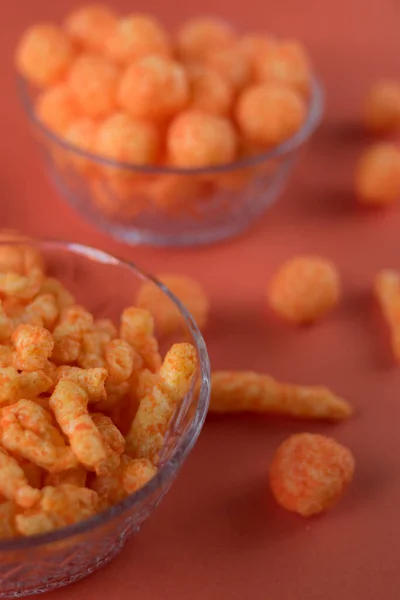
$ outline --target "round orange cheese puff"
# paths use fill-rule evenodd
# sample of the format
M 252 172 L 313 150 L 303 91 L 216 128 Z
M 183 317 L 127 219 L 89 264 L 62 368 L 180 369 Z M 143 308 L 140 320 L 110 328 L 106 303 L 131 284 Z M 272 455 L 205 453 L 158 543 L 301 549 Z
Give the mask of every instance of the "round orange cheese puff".
M 152 123 L 142 120 L 132 118 L 126 113 L 120 112 L 114 114 L 108 118 L 99 126 L 94 144 L 95 150 L 100 156 L 121 162 L 131 163 L 138 165 L 148 165 L 155 162 L 159 151 L 160 139 L 158 129 Z
M 119 74 L 117 67 L 106 58 L 92 54 L 83 54 L 75 60 L 68 74 L 67 84 L 77 104 L 83 113 L 92 118 L 101 118 L 107 116 L 116 109 L 116 97 Z
M 46 23 L 30 27 L 25 33 L 19 43 L 16 55 L 16 62 L 17 68 L 21 75 L 34 84 L 41 87 L 57 82 L 64 76 L 74 56 L 74 51 L 73 46 L 67 35 L 58 27 L 52 24 Z
M 63 139 L 79 150 L 90 152 L 93 151 L 97 130 L 97 123 L 88 117 L 81 117 L 71 123 L 64 132 L 63 135 Z M 68 152 L 68 159 L 73 166 L 78 170 L 82 172 L 88 171 L 92 165 L 89 159 L 80 156 L 71 151 L 72 152 Z
M 259 57 L 263 55 L 267 56 L 276 43 L 275 39 L 271 36 L 267 35 L 246 35 L 241 37 L 238 43 L 239 47 L 244 55 L 246 56 L 250 64 L 252 76 L 255 79 L 258 68 Z
M 336 504 L 353 478 L 355 466 L 355 461 L 351 451 L 329 438 L 322 435 L 303 433 L 294 435 L 283 442 L 276 452 L 270 467 L 269 477 L 271 490 L 276 500 L 283 508 L 306 517 L 320 513 Z
M 176 37 L 176 47 L 178 55 L 182 60 L 190 62 L 201 60 L 209 53 L 215 51 L 228 47 L 235 41 L 235 35 L 231 27 L 224 21 L 209 17 L 203 17 L 187 21 L 179 30 Z
M 141 181 L 134 178 L 125 177 L 122 175 L 115 174 L 105 178 L 93 178 L 90 185 L 92 202 L 97 208 L 101 212 L 108 217 L 125 221 L 133 219 L 146 210 L 148 203 L 145 193 L 146 189 Z
M 116 26 L 118 21 L 116 13 L 106 6 L 100 4 L 96 5 L 83 6 L 75 10 L 69 14 L 65 21 L 64 26 L 67 32 L 74 41 L 80 46 L 86 49 L 97 51 L 102 50 L 105 41 L 111 34 Z
M 189 85 L 187 76 L 183 66 L 167 57 L 156 55 L 149 55 L 131 64 L 125 71 L 121 79 L 118 91 L 118 101 L 121 108 L 125 110 L 134 117 L 157 119 L 163 120 L 171 117 L 184 108 L 189 103 Z
M 122 64 L 136 60 L 150 54 L 160 54 L 166 56 L 171 54 L 169 39 L 167 34 L 161 23 L 151 16 L 146 14 L 133 14 L 119 20 L 117 25 L 106 39 L 104 46 L 104 52 L 111 60 Z
M 196 199 L 204 197 L 210 191 L 210 184 L 200 177 L 193 175 L 180 175 L 171 174 L 167 175 L 158 175 L 149 187 L 149 197 L 153 204 L 159 209 L 172 214 L 186 212 Z
M 296 323 L 310 323 L 320 318 L 338 304 L 341 292 L 341 286 L 339 274 L 335 265 L 330 261 L 317 256 L 297 256 L 283 264 L 269 283 L 267 294 L 269 303 L 275 312 L 287 320 Z
M 400 195 L 400 150 L 396 145 L 389 143 L 380 143 L 369 147 L 363 153 L 357 164 L 355 176 L 355 186 L 357 197 L 360 203 L 373 206 L 382 206 L 390 204 L 399 199 Z
M 217 115 L 224 115 L 230 112 L 233 102 L 233 88 L 223 76 L 213 69 L 203 65 L 198 64 L 187 67 L 187 72 L 189 80 L 190 90 L 190 108 L 199 109 Z
M 364 108 L 364 122 L 367 128 L 372 131 L 378 133 L 390 133 L 400 131 L 400 81 L 385 79 L 376 82 L 370 89 L 365 99 Z
M 71 93 L 70 88 L 64 84 L 59 84 L 42 92 L 38 98 L 35 107 L 35 112 L 36 118 L 55 134 L 62 135 L 71 124 L 75 120 L 80 116 L 80 112 L 75 100 Z
M 304 95 L 309 94 L 311 79 L 311 70 L 308 56 L 302 44 L 294 40 L 286 40 L 276 43 L 259 54 L 256 64 L 256 77 L 261 82 L 276 82 L 287 86 Z
M 170 163 L 179 167 L 190 168 L 211 166 L 229 163 L 235 159 L 237 151 L 237 135 L 230 121 L 224 118 L 209 114 L 203 111 L 193 109 L 184 111 L 172 121 L 167 134 L 167 147 Z
M 225 80 L 229 82 L 235 91 L 241 91 L 244 87 L 250 83 L 251 77 L 251 62 L 239 45 L 235 44 L 225 48 L 212 52 L 207 55 L 206 64 L 218 72 Z
M 177 307 L 165 295 L 160 289 L 151 282 L 146 282 L 141 286 L 136 299 L 137 306 L 148 310 L 152 313 L 158 335 L 167 335 L 173 333 L 182 329 L 185 325 L 181 315 Z M 200 329 L 204 328 L 207 322 L 209 307 L 209 300 L 202 287 L 197 281 L 192 278 L 183 275 L 163 274 L 157 278 L 178 298 L 193 317 Z
M 276 145 L 286 140 L 292 136 L 299 130 L 305 119 L 307 110 L 303 98 L 295 91 L 279 83 L 266 83 L 251 86 L 244 90 L 238 100 L 236 107 L 236 118 L 240 129 L 245 138 L 252 142 L 268 145 Z

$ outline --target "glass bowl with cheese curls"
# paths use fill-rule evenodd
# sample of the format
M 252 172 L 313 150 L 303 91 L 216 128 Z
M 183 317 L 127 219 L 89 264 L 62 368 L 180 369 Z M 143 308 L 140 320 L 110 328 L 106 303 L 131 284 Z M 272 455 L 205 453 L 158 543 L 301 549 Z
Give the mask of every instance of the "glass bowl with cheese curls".
M 0 238 L 0 599 L 42 592 L 63 586 L 87 576 L 111 560 L 151 514 L 167 492 L 200 433 L 208 408 L 210 389 L 209 360 L 203 339 L 193 319 L 178 300 L 165 286 L 135 267 L 101 251 L 78 244 L 47 241 L 36 242 L 20 236 L 7 234 Z M 143 285 L 152 285 L 162 296 L 163 305 L 169 302 L 175 313 L 177 327 L 159 336 L 154 326 L 156 319 L 148 309 L 134 305 Z

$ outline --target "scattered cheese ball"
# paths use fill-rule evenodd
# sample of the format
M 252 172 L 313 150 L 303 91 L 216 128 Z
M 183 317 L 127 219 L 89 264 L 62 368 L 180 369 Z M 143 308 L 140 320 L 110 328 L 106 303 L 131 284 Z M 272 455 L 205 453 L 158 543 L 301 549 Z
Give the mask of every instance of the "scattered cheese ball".
M 116 97 L 119 78 L 119 72 L 116 66 L 105 58 L 91 54 L 83 54 L 76 59 L 71 68 L 68 75 L 67 84 L 72 95 L 83 114 L 92 118 L 100 118 L 105 117 L 112 113 L 116 108 Z
M 270 47 L 263 50 L 256 59 L 256 76 L 259 82 L 269 83 L 273 82 L 285 85 L 305 96 L 309 94 L 311 82 L 311 71 L 309 59 L 303 45 L 297 41 L 291 40 L 286 40 L 277 42 Z
M 171 123 L 167 135 L 167 148 L 170 161 L 175 166 L 187 168 L 203 167 L 230 163 L 235 159 L 237 150 L 237 135 L 229 120 L 198 110 L 185 110 Z
M 169 56 L 171 52 L 168 36 L 162 25 L 156 19 L 149 15 L 143 14 L 133 14 L 119 20 L 117 25 L 109 36 L 105 39 L 104 46 L 104 54 L 117 63 L 123 64 L 134 61 L 148 55 L 158 54 L 166 56 Z
M 21 75 L 34 84 L 41 87 L 56 83 L 64 76 L 74 57 L 74 49 L 67 35 L 57 26 L 50 24 L 44 24 L 40 25 L 36 25 L 28 29 L 23 36 L 18 46 L 16 56 L 16 62 L 17 68 Z
M 230 46 L 235 40 L 235 35 L 231 27 L 226 23 L 221 20 L 207 17 L 192 20 L 185 23 L 180 29 L 177 34 L 176 45 L 178 55 L 181 60 L 191 62 L 203 59 L 210 53 Z
M 190 90 L 190 108 L 197 109 L 217 115 L 227 115 L 232 108 L 234 96 L 232 87 L 226 79 L 213 69 L 204 65 L 194 65 L 188 67 L 187 71 L 189 80 Z
M 148 310 L 153 314 L 157 333 L 159 336 L 171 334 L 181 330 L 185 325 L 182 317 L 178 309 L 175 305 L 156 285 L 151 282 L 145 282 L 139 290 L 136 300 L 137 306 Z M 195 280 L 189 277 L 181 275 L 163 274 L 157 277 L 182 303 L 194 319 L 198 327 L 202 330 L 205 326 L 207 321 L 209 308 L 209 302 L 208 298 L 200 284 Z
M 373 132 L 378 133 L 394 133 L 400 131 L 400 82 L 393 80 L 380 80 L 373 85 L 366 96 L 364 106 L 364 122 L 367 128 Z
M 117 161 L 141 165 L 151 164 L 156 162 L 160 146 L 159 134 L 156 126 L 146 121 L 132 118 L 127 114 L 121 112 L 111 116 L 102 123 L 98 129 L 94 145 L 95 150 L 100 156 Z
M 103 511 L 141 488 L 156 474 L 161 451 L 165 448 L 170 424 L 191 386 L 197 367 L 196 349 L 189 343 L 175 344 L 162 360 L 154 333 L 153 317 L 149 311 L 134 306 L 126 308 L 120 317 L 119 329 L 110 319 L 95 319 L 90 312 L 78 304 L 60 282 L 45 275 L 46 265 L 39 253 L 25 238 L 13 235 L 0 245 L 0 285 L 3 279 L 13 282 L 0 289 L 0 514 L 0 538 L 41 534 L 81 521 Z M 38 270 L 41 274 L 40 285 L 28 296 L 16 295 L 10 290 L 18 279 L 29 280 Z M 135 459 L 127 455 L 134 452 L 144 455 Z
M 67 128 L 80 116 L 80 112 L 76 102 L 69 88 L 66 84 L 62 83 L 47 89 L 42 92 L 38 98 L 35 107 L 35 115 L 38 120 L 54 133 L 58 135 L 63 135 Z
M 300 128 L 306 118 L 306 104 L 298 93 L 284 85 L 277 83 L 266 83 L 251 86 L 245 89 L 239 98 L 235 111 L 238 124 L 241 131 L 245 138 L 252 142 L 263 144 L 269 146 L 280 144 L 295 134 Z
M 330 261 L 317 256 L 298 256 L 283 264 L 270 281 L 267 292 L 268 302 L 277 314 L 289 321 L 300 324 L 313 322 L 322 317 L 338 304 L 341 292 L 341 286 L 339 274 L 335 265 Z
M 356 167 L 355 180 L 355 188 L 358 201 L 363 204 L 373 206 L 385 206 L 391 204 L 400 198 L 400 150 L 396 145 L 389 143 L 380 143 L 369 147 L 363 153 Z
M 231 85 L 235 92 L 239 92 L 249 84 L 251 80 L 251 63 L 246 54 L 241 49 L 240 45 L 233 45 L 231 46 L 208 54 L 206 64 L 217 72 Z
M 163 120 L 171 117 L 184 108 L 189 103 L 189 84 L 185 70 L 179 63 L 167 57 L 156 55 L 149 55 L 128 66 L 122 77 L 118 91 L 118 101 L 120 107 L 134 117 L 139 118 L 159 119 Z
M 66 31 L 76 44 L 85 49 L 97 51 L 101 51 L 104 45 L 105 40 L 112 34 L 118 22 L 117 15 L 109 8 L 103 5 L 90 5 L 81 7 L 72 12 L 66 19 L 64 25 Z
M 351 451 L 331 439 L 321 435 L 304 433 L 293 435 L 283 443 L 276 452 L 270 467 L 269 479 L 272 492 L 276 500 L 283 508 L 306 517 L 317 514 L 335 505 L 343 494 L 353 477 L 355 466 L 355 461 Z

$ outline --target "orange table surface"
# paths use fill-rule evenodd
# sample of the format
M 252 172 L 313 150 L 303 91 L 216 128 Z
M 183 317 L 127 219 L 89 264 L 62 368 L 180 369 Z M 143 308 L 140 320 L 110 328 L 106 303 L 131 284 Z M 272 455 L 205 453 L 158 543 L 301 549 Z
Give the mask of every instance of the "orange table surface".
M 271 4 L 256 0 L 204 0 L 196 6 L 177 8 L 178 3 L 149 0 L 141 6 L 164 17 L 172 25 L 198 11 L 225 15 L 245 29 L 273 31 L 302 39 L 310 49 L 326 89 L 326 119 L 305 152 L 286 193 L 255 228 L 239 239 L 208 248 L 177 250 L 126 247 L 95 231 L 64 204 L 50 185 L 15 94 L 12 59 L 14 47 L 22 30 L 35 20 L 57 19 L 78 2 L 42 0 L 14 0 L 2 4 L 0 47 L 1 131 L 0 156 L 0 225 L 39 235 L 48 235 L 89 243 L 133 260 L 152 272 L 175 271 L 192 274 L 202 282 L 212 299 L 212 317 L 206 335 L 214 368 L 254 368 L 297 383 L 325 383 L 354 404 L 357 414 L 343 426 L 247 417 L 208 420 L 198 443 L 164 502 L 138 535 L 110 566 L 78 584 L 45 596 L 49 599 L 140 598 L 170 600 L 264 599 L 285 600 L 396 600 L 400 590 L 400 372 L 393 364 L 379 317 L 371 300 L 371 280 L 379 267 L 400 267 L 400 211 L 368 212 L 356 207 L 352 193 L 352 173 L 356 157 L 366 141 L 359 123 L 360 104 L 367 85 L 379 76 L 399 74 L 399 38 L 400 4 L 394 0 L 280 0 Z M 338 507 L 319 518 L 305 520 L 276 507 L 268 488 L 267 470 L 275 448 L 287 436 L 298 431 L 323 432 L 352 448 L 357 462 L 354 482 Z M 266 310 L 265 285 L 273 270 L 287 257 L 300 252 L 318 252 L 335 260 L 343 274 L 345 298 L 337 312 L 313 328 L 295 329 L 279 322 Z M 126 0 L 115 4 L 125 11 L 141 8 Z

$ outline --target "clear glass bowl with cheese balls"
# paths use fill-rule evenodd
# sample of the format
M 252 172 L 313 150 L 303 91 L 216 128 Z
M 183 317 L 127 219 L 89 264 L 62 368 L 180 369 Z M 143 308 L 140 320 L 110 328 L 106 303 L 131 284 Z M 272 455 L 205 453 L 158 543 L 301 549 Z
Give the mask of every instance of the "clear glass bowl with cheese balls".
M 142 243 L 162 246 L 204 244 L 218 241 L 243 231 L 278 197 L 286 183 L 298 152 L 318 125 L 323 111 L 323 94 L 304 46 L 296 40 L 279 39 L 266 34 L 239 34 L 227 23 L 214 17 L 195 17 L 170 33 L 155 16 L 142 14 L 118 15 L 111 8 L 94 6 L 78 8 L 60 24 L 32 26 L 21 38 L 16 51 L 16 62 L 20 94 L 38 142 L 43 150 L 51 179 L 62 197 L 94 225 L 120 240 L 133 244 Z
M 113 559 L 152 514 L 171 486 L 200 433 L 207 412 L 209 399 L 209 361 L 203 338 L 193 319 L 178 300 L 165 286 L 135 267 L 99 250 L 74 243 L 29 240 L 16 234 L 0 235 L 0 586 L 0 598 L 13 598 L 43 592 L 67 585 L 89 575 Z M 143 307 L 152 300 L 152 310 Z M 167 314 L 169 329 L 163 326 Z

